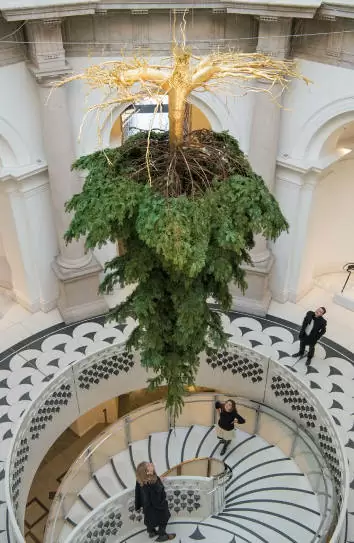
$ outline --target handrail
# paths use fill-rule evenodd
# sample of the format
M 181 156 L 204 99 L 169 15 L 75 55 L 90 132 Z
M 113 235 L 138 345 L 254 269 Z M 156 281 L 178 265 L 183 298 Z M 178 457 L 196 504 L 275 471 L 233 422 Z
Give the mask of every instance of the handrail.
M 103 519 L 105 510 L 118 499 L 122 499 L 121 501 L 127 503 L 128 497 L 134 493 L 134 489 L 126 489 L 119 494 L 111 497 L 101 504 L 96 508 L 76 526 L 72 532 L 67 540 L 66 539 L 67 543 L 76 543 L 77 539 L 85 525 L 86 525 L 90 518 L 95 516 L 99 519 Z M 186 481 L 197 482 L 201 482 L 208 481 L 210 478 L 193 476 L 193 477 L 186 476 L 182 478 Z M 173 482 L 178 479 L 178 477 L 170 477 L 165 480 Z M 209 491 L 206 495 L 211 495 L 213 491 Z M 184 488 L 179 485 L 178 489 L 184 490 Z M 117 509 L 117 505 L 115 503 L 114 507 L 115 511 Z M 189 490 L 186 486 L 185 491 Z
M 10 482 L 12 475 L 10 469 L 14 461 L 15 453 L 14 445 L 17 445 L 22 439 L 24 423 L 30 415 L 28 414 L 35 412 L 36 405 L 41 406 L 41 396 L 32 402 L 19 422 L 13 436 L 12 444 L 6 461 L 5 472 L 5 489 L 6 501 L 8 508 L 8 525 L 14 538 L 17 543 L 25 543 L 25 541 L 16 518 L 12 497 L 12 493 Z M 341 453 L 338 457 L 343 464 L 342 468 L 341 485 L 341 503 L 339 503 L 340 509 L 335 529 L 332 535 L 331 541 L 337 541 L 342 529 L 346 513 L 346 506 L 348 498 L 349 484 L 348 468 L 343 447 L 335 424 L 330 424 L 331 431 L 339 445 Z M 243 346 L 238 346 L 235 343 L 230 345 L 230 353 L 234 349 L 238 349 L 252 358 L 256 355 L 265 369 L 266 378 L 264 378 L 265 386 L 267 386 L 269 364 L 279 365 L 280 373 L 283 377 L 286 375 L 295 382 L 294 386 L 311 398 L 315 398 L 314 394 L 306 384 L 277 362 Z M 88 368 L 91 360 L 99 359 L 109 356 L 113 353 L 122 352 L 125 344 L 119 344 L 99 350 L 88 357 L 74 362 L 71 366 L 59 370 L 53 379 L 43 391 L 42 396 L 46 394 L 46 390 L 65 376 L 70 374 L 74 374 L 77 368 L 82 371 L 81 368 Z M 328 411 L 322 406 L 320 401 L 316 398 L 316 403 L 323 417 L 328 419 Z M 312 442 L 311 435 L 301 423 L 299 425 Z M 285 417 L 281 411 L 273 410 L 281 415 Z M 199 382 L 203 386 L 207 386 L 201 381 Z M 74 377 L 73 384 L 77 386 Z M 81 456 L 83 459 L 85 451 Z
M 223 461 L 216 458 L 206 457 L 196 457 L 191 459 L 190 459 L 179 463 L 171 467 L 159 477 L 163 478 L 168 477 L 168 474 L 173 471 L 178 469 L 183 466 L 194 463 L 200 463 L 204 461 L 213 462 L 221 464 L 224 470 L 220 473 L 222 474 L 213 475 L 209 475 L 207 476 L 213 479 L 223 474 L 226 470 L 225 464 Z M 179 476 L 181 475 L 176 475 Z
M 267 414 L 282 424 L 292 432 L 297 431 L 296 435 L 301 437 L 307 446 L 311 451 L 320 471 L 314 473 L 321 473 L 325 488 L 325 500 L 324 511 L 328 510 L 329 496 L 329 490 L 326 478 L 323 474 L 326 468 L 325 463 L 321 466 L 320 459 L 322 456 L 314 442 L 313 439 L 305 425 L 297 424 L 286 417 L 283 413 L 260 402 L 237 397 L 228 396 L 236 400 L 237 406 L 253 410 L 257 413 Z M 113 436 L 124 427 L 124 423 L 128 418 L 131 423 L 144 417 L 165 409 L 164 405 L 161 401 L 157 401 L 140 408 L 114 423 L 107 429 L 102 432 L 94 441 L 94 449 L 92 449 L 92 444 L 87 447 L 79 457 L 88 459 L 92 455 L 94 450 L 98 450 L 101 444 L 105 442 L 107 436 Z M 202 393 L 200 394 L 193 394 L 185 399 L 185 404 L 203 404 L 207 403 L 214 405 L 215 393 Z M 57 521 L 58 515 L 65 496 L 61 493 L 61 489 L 66 483 L 72 474 L 75 476 L 81 466 L 75 462 L 72 466 L 60 485 L 58 492 L 60 496 L 60 503 L 57 507 L 57 513 L 54 522 L 54 526 Z M 225 476 L 232 476 L 232 471 L 228 466 L 225 469 Z M 316 533 L 316 538 L 327 517 L 326 515 Z M 178 465 L 194 461 L 189 460 Z M 220 393 L 217 397 L 223 397 Z M 137 418 L 134 413 L 138 413 Z M 332 478 L 329 472 L 329 478 Z M 303 437 L 306 436 L 306 441 Z

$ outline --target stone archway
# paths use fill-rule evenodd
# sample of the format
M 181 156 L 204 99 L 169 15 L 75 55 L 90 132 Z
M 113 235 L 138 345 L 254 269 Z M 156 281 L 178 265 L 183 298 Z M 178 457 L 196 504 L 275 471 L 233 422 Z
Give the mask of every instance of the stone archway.
M 29 165 L 31 162 L 29 153 L 19 134 L 17 132 L 7 121 L 0 117 L 0 178 L 1 176 L 1 168 L 10 168 L 14 166 L 19 166 Z
M 339 272 L 346 261 L 354 260 L 354 249 L 350 254 L 350 234 L 354 229 L 354 217 L 350 209 L 354 196 L 354 184 L 350 182 L 352 177 L 351 172 L 354 165 L 354 98 L 346 98 L 333 102 L 315 113 L 302 128 L 301 137 L 292 152 L 292 159 L 277 165 L 276 196 L 290 224 L 289 234 L 282 235 L 275 245 L 274 250 L 276 260 L 272 282 L 273 295 L 278 300 L 284 302 L 288 300 L 296 302 L 309 292 L 320 275 L 327 273 Z
M 312 197 L 311 209 L 307 232 L 307 240 L 301 264 L 301 270 L 299 276 L 299 293 L 305 293 L 314 286 L 319 286 L 332 294 L 339 293 L 344 282 L 343 266 L 348 262 L 354 262 L 354 248 L 353 243 L 354 221 L 353 205 L 354 197 L 354 185 L 352 172 L 354 168 L 354 120 L 337 128 L 324 142 L 320 151 L 320 159 L 330 161 L 330 165 L 318 174 Z M 354 296 L 354 285 L 347 285 L 352 287 Z

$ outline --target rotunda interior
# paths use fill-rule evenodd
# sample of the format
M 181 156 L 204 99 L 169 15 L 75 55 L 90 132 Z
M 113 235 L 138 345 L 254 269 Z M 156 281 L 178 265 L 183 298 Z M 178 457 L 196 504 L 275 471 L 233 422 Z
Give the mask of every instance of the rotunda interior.
M 163 481 L 171 517 L 168 528 L 180 543 L 202 540 L 212 543 L 311 543 L 315 541 L 354 542 L 354 427 L 353 423 L 354 335 L 353 171 L 354 153 L 354 8 L 352 0 L 306 1 L 157 3 L 79 2 L 75 0 L 2 0 L 0 7 L 0 543 L 145 543 L 147 536 L 142 511 L 134 508 L 135 473 L 140 461 L 152 462 Z M 71 170 L 73 162 L 98 150 L 119 147 L 140 130 L 169 131 L 168 91 L 158 105 L 154 96 L 133 102 L 136 85 L 126 101 L 116 100 L 115 87 L 121 75 L 119 68 L 105 95 L 98 77 L 92 91 L 77 75 L 101 63 L 106 68 L 117 62 L 136 67 L 171 65 L 177 39 L 195 64 L 220 55 L 246 55 L 250 66 L 256 54 L 270 62 L 295 62 L 297 77 L 289 78 L 281 94 L 277 83 L 267 87 L 264 78 L 255 78 L 251 89 L 239 82 L 225 78 L 193 91 L 184 107 L 184 137 L 194 130 L 225 132 L 236 139 L 247 160 L 276 199 L 289 226 L 275 241 L 255 234 L 250 265 L 242 264 L 249 287 L 244 292 L 233 282 L 228 285 L 232 300 L 231 309 L 220 317 L 229 343 L 214 353 L 201 352 L 194 385 L 184 387 L 184 406 L 176 421 L 165 408 L 166 386 L 147 389 L 153 373 L 142 366 L 140 350 L 127 351 L 126 344 L 138 323 L 130 317 L 121 322 L 105 320 L 108 310 L 125 301 L 137 286 L 117 282 L 109 295 L 98 292 L 108 261 L 127 252 L 121 237 L 89 249 L 82 238 L 66 244 L 64 237 L 73 216 L 65 212 L 65 203 L 83 189 L 87 172 Z M 305 315 L 324 305 L 327 328 L 309 360 L 301 357 Z M 217 434 L 219 415 L 214 403 L 233 399 L 244 422 L 239 424 L 224 452 Z M 94 106 L 113 99 L 109 109 Z M 212 297 L 207 306 L 218 312 Z

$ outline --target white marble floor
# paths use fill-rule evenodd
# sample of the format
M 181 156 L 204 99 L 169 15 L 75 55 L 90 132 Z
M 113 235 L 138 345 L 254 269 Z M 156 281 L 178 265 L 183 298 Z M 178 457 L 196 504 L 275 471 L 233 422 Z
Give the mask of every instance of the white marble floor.
M 333 280 L 328 274 L 318 279 L 314 288 L 296 304 L 289 302 L 282 304 L 272 300 L 268 313 L 272 315 L 300 325 L 306 311 L 322 306 L 327 307 L 327 319 L 328 323 L 326 337 L 349 350 L 354 352 L 354 312 L 338 305 L 333 302 L 333 292 L 341 282 L 344 275 L 340 274 L 342 278 Z M 62 322 L 61 315 L 57 309 L 46 313 L 41 312 L 31 313 L 9 298 L 4 291 L 0 292 L 0 353 L 21 341 L 40 331 Z M 127 289 L 121 289 L 114 294 L 106 297 L 107 305 L 111 308 L 128 294 Z
M 11 440 L 13 429 L 29 404 L 42 390 L 46 383 L 60 369 L 89 353 L 118 341 L 128 334 L 132 325 L 115 327 L 114 323 L 104 324 L 103 319 L 93 319 L 83 323 L 66 326 L 60 324 L 60 316 L 57 311 L 31 314 L 16 304 L 2 297 L 0 301 L 0 313 L 4 314 L 0 321 L 0 512 L 0 543 L 6 542 L 6 510 L 3 493 L 4 462 Z M 317 286 L 313 291 L 298 304 L 272 304 L 267 318 L 259 318 L 232 313 L 225 321 L 226 328 L 239 341 L 288 365 L 295 364 L 290 355 L 298 350 L 297 331 L 305 311 L 323 305 L 327 306 L 328 333 L 318 346 L 311 367 L 305 367 L 304 360 L 296 364 L 294 371 L 309 385 L 331 413 L 338 426 L 349 460 L 351 481 L 348 514 L 348 543 L 354 543 L 354 397 L 352 384 L 354 379 L 354 313 L 331 303 L 331 294 Z M 21 340 L 26 340 L 16 348 L 12 347 Z M 181 532 L 181 542 L 187 540 Z M 112 304 L 116 301 L 112 299 L 108 302 Z M 46 330 L 53 325 L 52 330 Z

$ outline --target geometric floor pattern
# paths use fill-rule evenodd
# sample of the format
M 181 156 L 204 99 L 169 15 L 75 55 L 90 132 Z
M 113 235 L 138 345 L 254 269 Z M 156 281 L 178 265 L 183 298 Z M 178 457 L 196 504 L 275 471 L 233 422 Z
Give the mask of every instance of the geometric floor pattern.
M 99 349 L 121 340 L 129 334 L 133 323 L 129 322 L 125 325 L 106 324 L 104 316 L 70 325 L 62 323 L 42 331 L 10 348 L 0 354 L 0 543 L 8 543 L 6 532 L 7 519 L 3 484 L 4 474 L 4 465 L 14 428 L 26 408 L 40 393 L 45 384 L 52 379 L 57 371 Z M 315 356 L 310 367 L 305 367 L 305 359 L 298 362 L 290 356 L 298 350 L 298 326 L 273 316 L 256 317 L 233 312 L 224 317 L 224 327 L 233 339 L 279 361 L 289 367 L 310 386 L 313 391 L 329 410 L 339 430 L 348 455 L 351 482 L 348 515 L 348 543 L 354 543 L 354 357 L 352 353 L 326 338 L 322 338 L 316 348 Z

